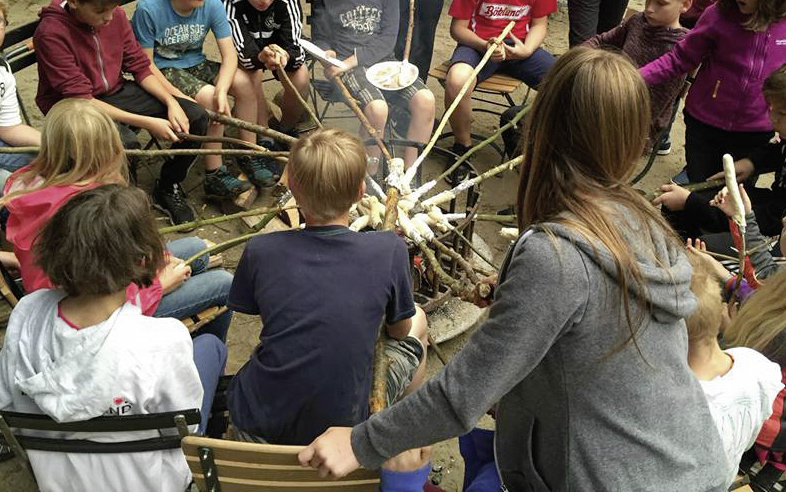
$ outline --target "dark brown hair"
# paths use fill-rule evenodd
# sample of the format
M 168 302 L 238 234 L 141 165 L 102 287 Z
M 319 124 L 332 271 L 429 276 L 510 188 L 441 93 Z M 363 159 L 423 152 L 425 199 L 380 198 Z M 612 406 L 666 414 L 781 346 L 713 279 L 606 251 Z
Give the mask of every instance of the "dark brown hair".
M 518 191 L 517 214 L 520 231 L 537 224 L 548 233 L 552 233 L 547 223 L 561 224 L 587 239 L 591 244 L 601 246 L 609 252 L 616 266 L 616 281 L 625 318 L 626 332 L 623 342 L 612 353 L 619 351 L 632 340 L 638 351 L 636 336 L 644 315 L 650 309 L 644 296 L 629 296 L 629 290 L 645 293 L 646 287 L 638 267 L 637 254 L 648 257 L 659 265 L 653 246 L 634 253 L 619 229 L 620 208 L 631 224 L 640 224 L 643 242 L 659 233 L 666 236 L 674 248 L 682 248 L 673 232 L 662 216 L 627 183 L 638 158 L 643 152 L 648 131 L 650 110 L 649 91 L 634 65 L 621 55 L 579 46 L 562 55 L 546 76 L 529 113 L 524 131 L 524 154 Z
M 53 284 L 61 288 L 70 296 L 111 294 L 124 289 L 131 283 L 144 287 L 151 285 L 158 270 L 164 265 L 164 247 L 160 236 L 157 231 L 146 194 L 140 189 L 113 184 L 98 187 L 77 194 L 58 210 L 37 237 L 34 249 L 36 261 Z
M 764 97 L 768 104 L 778 103 L 780 105 L 786 105 L 786 63 L 773 72 L 764 80 L 762 89 Z
M 114 8 L 119 6 L 122 0 L 74 0 L 80 4 L 90 4 L 94 6 L 98 9 Z
M 757 0 L 756 11 L 741 25 L 746 29 L 753 31 L 762 31 L 766 29 L 768 25 L 776 21 L 786 18 L 786 0 Z M 717 0 L 717 7 L 720 12 L 727 15 L 740 12 L 739 7 L 736 0 Z

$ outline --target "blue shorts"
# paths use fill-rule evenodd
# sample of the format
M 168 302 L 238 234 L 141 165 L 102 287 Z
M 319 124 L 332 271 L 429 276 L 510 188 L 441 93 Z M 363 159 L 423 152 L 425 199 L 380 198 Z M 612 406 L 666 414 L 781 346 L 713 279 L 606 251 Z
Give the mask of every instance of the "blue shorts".
M 478 75 L 477 82 L 481 82 L 497 72 L 513 77 L 522 81 L 530 87 L 537 88 L 542 78 L 555 62 L 555 57 L 542 48 L 538 48 L 529 58 L 522 60 L 509 60 L 498 62 L 488 61 Z M 483 54 L 468 46 L 459 44 L 456 48 L 450 61 L 451 66 L 457 63 L 465 63 L 474 68 L 479 64 Z

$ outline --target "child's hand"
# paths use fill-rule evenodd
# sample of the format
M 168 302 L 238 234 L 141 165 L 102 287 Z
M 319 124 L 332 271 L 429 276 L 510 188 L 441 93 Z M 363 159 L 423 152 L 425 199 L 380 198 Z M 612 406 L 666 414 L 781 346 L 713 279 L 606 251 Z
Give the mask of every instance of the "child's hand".
M 743 182 L 750 178 L 753 174 L 755 169 L 753 163 L 750 159 L 745 158 L 734 162 L 736 174 L 736 178 L 738 182 Z M 724 179 L 725 176 L 723 170 L 707 178 L 708 181 L 716 179 Z
M 226 89 L 221 89 L 217 88 L 214 92 L 213 103 L 215 108 L 218 113 L 231 117 L 231 107 L 229 103 L 227 91 Z
M 272 45 L 267 45 L 269 46 L 265 46 L 258 56 L 260 61 L 265 64 L 265 66 L 267 69 L 272 71 L 277 69 L 280 55 L 275 49 L 273 49 Z
M 706 244 L 702 241 L 698 239 L 692 240 L 688 238 L 686 244 L 689 254 L 693 254 L 695 258 L 705 265 L 712 274 L 715 279 L 719 282 L 726 282 L 732 274 L 718 261 L 707 253 Z
M 288 63 L 289 59 L 289 53 L 285 50 L 279 46 L 275 44 L 268 45 L 273 51 L 275 53 L 277 68 L 280 66 L 281 68 L 285 67 Z
M 383 463 L 382 468 L 396 472 L 413 472 L 421 469 L 429 463 L 431 447 L 426 447 L 411 449 L 403 452 L 397 455 Z
M 172 99 L 172 102 L 168 106 L 168 119 L 173 129 L 177 132 L 188 133 L 190 125 L 188 118 L 180 105 L 176 100 Z
M 191 275 L 191 268 L 187 265 L 181 259 L 171 256 L 168 261 L 167 265 L 158 273 L 158 278 L 161 285 L 163 294 L 165 295 L 174 291 L 182 285 Z
M 498 274 L 493 274 L 480 280 L 480 284 L 485 284 L 490 285 L 492 290 L 492 294 L 491 299 L 480 299 L 475 302 L 475 305 L 481 308 L 485 308 L 492 304 L 493 300 L 493 292 L 496 287 L 498 280 Z
M 491 56 L 491 61 L 499 63 L 500 62 L 505 61 L 507 56 L 507 52 L 504 44 L 500 44 L 502 45 L 497 46 Z M 493 40 L 487 40 L 487 48 L 493 44 Z
M 719 209 L 728 217 L 731 218 L 734 213 L 733 203 L 728 198 L 728 189 L 724 186 L 710 202 L 710 205 Z M 743 202 L 745 215 L 751 213 L 752 208 L 750 200 L 744 188 L 744 184 L 739 184 L 739 190 Z
M 662 194 L 653 200 L 653 205 L 662 205 L 672 211 L 679 211 L 684 209 L 687 199 L 690 194 L 690 191 L 676 184 L 665 184 L 660 187 Z
M 150 117 L 147 121 L 145 128 L 147 130 L 157 139 L 175 142 L 179 141 L 179 139 L 175 134 L 170 122 L 161 118 L 156 118 Z
M 360 468 L 360 464 L 355 456 L 351 443 L 351 436 L 352 428 L 346 427 L 331 427 L 299 453 L 298 458 L 302 466 L 317 469 L 320 477 L 340 478 Z
M 513 60 L 523 60 L 529 58 L 532 54 L 532 50 L 526 47 L 524 43 L 511 32 L 508 37 L 514 42 L 513 46 L 502 44 L 506 52 L 506 58 Z

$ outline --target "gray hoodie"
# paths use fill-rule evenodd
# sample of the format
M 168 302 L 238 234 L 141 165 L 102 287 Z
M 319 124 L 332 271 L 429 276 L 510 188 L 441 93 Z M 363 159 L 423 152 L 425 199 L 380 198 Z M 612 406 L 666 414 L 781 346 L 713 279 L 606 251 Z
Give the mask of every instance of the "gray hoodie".
M 527 232 L 512 246 L 501 272 L 500 282 L 488 321 L 441 373 L 413 395 L 353 428 L 352 447 L 362 465 L 377 469 L 385 459 L 409 448 L 431 444 L 468 432 L 494 403 L 499 402 L 497 417 L 496 458 L 503 481 L 510 491 L 585 490 L 724 491 L 725 455 L 701 387 L 687 364 L 687 335 L 683 318 L 696 307 L 689 288 L 692 270 L 681 248 L 668 243 L 660 230 L 649 231 L 620 218 L 620 233 L 635 252 L 654 251 L 660 266 L 651 255 L 636 254 L 650 307 L 636 340 L 644 358 L 631 343 L 609 356 L 625 339 L 624 313 L 619 305 L 614 263 L 607 249 L 592 245 L 568 228 L 551 224 L 552 238 L 541 227 Z

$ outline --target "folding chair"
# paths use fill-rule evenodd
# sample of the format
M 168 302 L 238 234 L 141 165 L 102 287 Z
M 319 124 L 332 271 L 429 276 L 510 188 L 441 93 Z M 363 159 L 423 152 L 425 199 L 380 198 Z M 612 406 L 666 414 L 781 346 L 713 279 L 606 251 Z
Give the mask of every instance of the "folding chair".
M 297 455 L 304 447 L 249 443 L 188 436 L 182 440 L 182 448 L 196 484 L 201 492 L 235 492 L 244 491 L 267 492 L 323 492 L 327 491 L 344 492 L 379 492 L 380 476 L 379 471 L 365 470 L 358 470 L 338 480 L 320 478 L 316 470 L 302 467 L 298 462 Z

